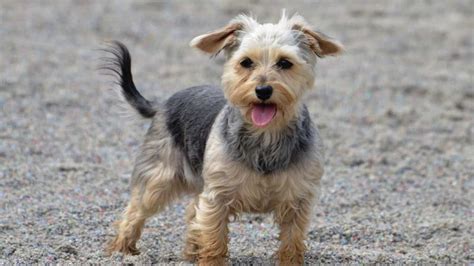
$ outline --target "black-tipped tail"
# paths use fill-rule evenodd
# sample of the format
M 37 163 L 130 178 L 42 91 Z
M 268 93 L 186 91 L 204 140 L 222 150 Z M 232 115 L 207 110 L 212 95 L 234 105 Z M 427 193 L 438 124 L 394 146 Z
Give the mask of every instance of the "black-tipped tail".
M 155 115 L 156 111 L 153 107 L 152 102 L 144 98 L 135 87 L 131 70 L 131 57 L 129 52 L 125 45 L 117 41 L 113 41 L 109 47 L 104 50 L 113 56 L 104 58 L 105 64 L 100 68 L 109 71 L 116 75 L 119 80 L 117 82 L 121 87 L 121 93 L 129 104 L 144 118 L 151 118 Z

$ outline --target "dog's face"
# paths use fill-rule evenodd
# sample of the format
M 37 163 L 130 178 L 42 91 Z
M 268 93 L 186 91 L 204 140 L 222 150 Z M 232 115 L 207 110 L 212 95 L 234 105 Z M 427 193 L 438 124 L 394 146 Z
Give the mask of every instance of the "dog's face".
M 314 84 L 314 70 L 316 62 L 316 57 L 323 57 L 327 55 L 336 55 L 342 51 L 342 45 L 320 33 L 310 30 L 302 18 L 296 15 L 288 19 L 284 13 L 278 24 L 260 24 L 248 16 L 239 16 L 222 29 L 206 34 L 197 37 L 191 41 L 191 45 L 207 53 L 216 54 L 223 50 L 227 56 L 227 61 L 225 65 L 222 80 L 225 95 L 229 102 L 239 108 L 244 118 L 256 128 L 279 128 L 287 124 L 295 115 L 301 99 L 305 92 L 311 89 Z

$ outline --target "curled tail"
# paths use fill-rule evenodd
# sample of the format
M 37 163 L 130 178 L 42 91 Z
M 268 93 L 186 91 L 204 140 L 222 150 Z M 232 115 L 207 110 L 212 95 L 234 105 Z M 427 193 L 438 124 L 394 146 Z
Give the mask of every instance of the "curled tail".
M 103 59 L 105 63 L 100 68 L 111 72 L 119 79 L 117 83 L 121 88 L 121 93 L 127 102 L 144 118 L 151 118 L 155 115 L 156 111 L 153 107 L 153 103 L 143 97 L 135 87 L 131 70 L 131 57 L 129 52 L 125 45 L 117 41 L 113 41 L 109 47 L 104 50 L 113 56 L 104 58 Z

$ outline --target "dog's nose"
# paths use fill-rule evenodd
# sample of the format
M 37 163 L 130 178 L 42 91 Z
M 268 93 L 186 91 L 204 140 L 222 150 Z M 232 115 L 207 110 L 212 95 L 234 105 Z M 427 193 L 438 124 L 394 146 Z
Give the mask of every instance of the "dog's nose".
M 273 88 L 269 85 L 263 85 L 261 86 L 257 86 L 255 91 L 257 96 L 260 100 L 264 101 L 270 98 L 272 94 L 273 90 Z

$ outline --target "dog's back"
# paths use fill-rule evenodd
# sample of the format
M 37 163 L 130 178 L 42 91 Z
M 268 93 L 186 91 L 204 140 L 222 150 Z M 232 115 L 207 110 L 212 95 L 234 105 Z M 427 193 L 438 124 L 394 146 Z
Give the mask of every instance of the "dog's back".
M 226 102 L 222 91 L 220 88 L 212 86 L 196 86 L 178 92 L 168 99 L 166 103 L 166 125 L 173 138 L 175 145 L 183 151 L 191 167 L 195 173 L 200 174 L 202 167 L 205 148 L 208 137 L 213 123 L 216 117 Z

